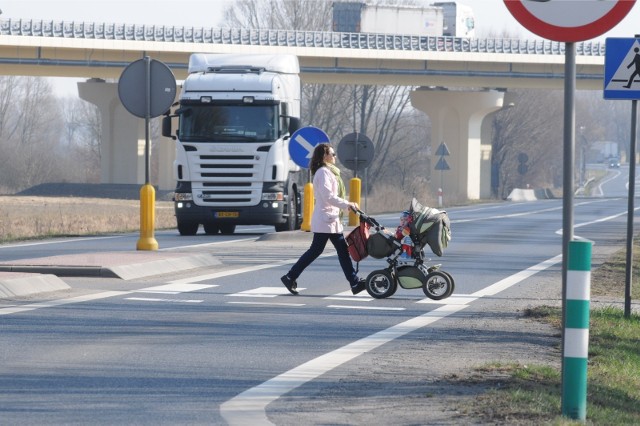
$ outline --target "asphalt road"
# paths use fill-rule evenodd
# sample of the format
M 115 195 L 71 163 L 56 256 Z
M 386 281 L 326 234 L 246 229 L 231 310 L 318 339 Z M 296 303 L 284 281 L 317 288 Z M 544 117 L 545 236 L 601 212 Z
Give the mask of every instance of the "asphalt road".
M 504 293 L 513 297 L 540 279 L 558 284 L 561 271 L 562 200 L 547 200 L 524 203 L 495 203 L 449 209 L 454 237 L 443 257 L 431 259 L 454 277 L 457 286 L 453 296 L 438 303 L 427 299 L 421 290 L 400 290 L 389 299 L 375 300 L 365 293 L 352 296 L 331 248 L 298 279 L 300 296 L 290 295 L 278 280 L 310 243 L 309 233 L 272 239 L 264 236 L 271 228 L 243 227 L 234 235 L 180 237 L 174 230 L 155 233 L 161 250 L 207 252 L 221 260 L 221 266 L 127 281 L 114 278 L 64 278 L 72 290 L 25 299 L 0 300 L 0 417 L 3 424 L 295 424 L 290 418 L 297 415 L 294 403 L 321 400 L 328 390 L 338 391 L 345 376 L 371 375 L 357 392 L 375 392 L 376 356 L 406 344 L 409 338 L 431 336 L 437 330 L 464 352 L 466 331 L 458 327 L 460 320 L 473 323 L 488 302 Z M 620 197 L 575 200 L 575 235 L 606 247 L 625 244 L 627 199 Z M 134 250 L 137 234 L 92 238 L 77 238 L 0 246 L 0 261 L 51 254 Z M 340 424 L 387 423 L 382 412 L 375 418 L 376 406 L 366 407 L 368 417 L 351 416 L 346 406 Z M 299 424 L 335 424 L 337 419 L 319 412 L 298 418 Z M 385 266 L 384 260 L 367 259 L 359 264 L 363 275 Z M 385 226 L 396 227 L 397 214 L 376 216 Z M 29 310 L 17 311 L 13 308 L 30 306 Z

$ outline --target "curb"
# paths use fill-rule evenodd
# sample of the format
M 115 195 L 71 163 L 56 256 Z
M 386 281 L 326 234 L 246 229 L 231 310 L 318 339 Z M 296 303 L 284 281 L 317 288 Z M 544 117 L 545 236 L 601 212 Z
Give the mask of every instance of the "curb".
M 55 275 L 45 274 L 30 274 L 5 272 L 0 274 L 0 299 L 32 295 L 38 293 L 71 289 L 67 284 Z

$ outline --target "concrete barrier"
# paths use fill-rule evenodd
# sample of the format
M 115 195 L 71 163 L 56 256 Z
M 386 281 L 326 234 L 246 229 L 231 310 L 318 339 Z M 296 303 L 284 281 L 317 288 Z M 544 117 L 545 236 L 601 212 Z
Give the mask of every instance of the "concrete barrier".
M 546 188 L 538 189 L 523 189 L 517 188 L 512 190 L 510 194 L 507 198 L 507 200 L 512 201 L 532 201 L 540 199 L 550 199 L 555 198 L 550 190 Z

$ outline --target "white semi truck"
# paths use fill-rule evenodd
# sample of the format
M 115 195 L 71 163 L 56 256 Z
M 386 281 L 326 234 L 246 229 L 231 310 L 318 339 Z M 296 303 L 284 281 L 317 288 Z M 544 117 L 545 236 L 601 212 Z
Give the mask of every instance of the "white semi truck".
M 301 199 L 299 187 L 300 167 L 291 160 L 288 148 L 289 138 L 300 126 L 300 100 L 301 88 L 298 58 L 292 55 L 192 54 L 189 61 L 188 76 L 183 84 L 178 107 L 163 118 L 162 134 L 176 140 L 176 157 L 173 170 L 177 179 L 174 202 L 178 230 L 181 235 L 195 235 L 202 224 L 206 234 L 233 234 L 237 225 L 274 225 L 277 231 L 299 229 L 301 221 Z M 173 132 L 172 125 L 177 117 L 177 128 Z

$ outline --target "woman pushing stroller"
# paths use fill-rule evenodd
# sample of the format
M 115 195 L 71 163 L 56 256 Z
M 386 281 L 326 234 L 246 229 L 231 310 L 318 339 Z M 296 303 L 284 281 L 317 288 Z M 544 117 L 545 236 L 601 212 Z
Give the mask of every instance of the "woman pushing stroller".
M 287 274 L 281 277 L 281 280 L 290 293 L 297 295 L 297 279 L 302 273 L 323 251 L 328 241 L 332 243 L 336 249 L 340 265 L 354 295 L 360 293 L 365 287 L 365 280 L 358 277 L 351 260 L 343 233 L 342 218 L 343 210 L 359 208 L 358 204 L 345 199 L 346 191 L 344 184 L 340 176 L 340 170 L 335 166 L 336 154 L 332 146 L 327 143 L 321 143 L 315 147 L 310 163 L 310 169 L 313 176 L 313 182 L 315 205 L 311 220 L 311 230 L 313 234 L 313 239 L 310 247 L 291 268 Z

